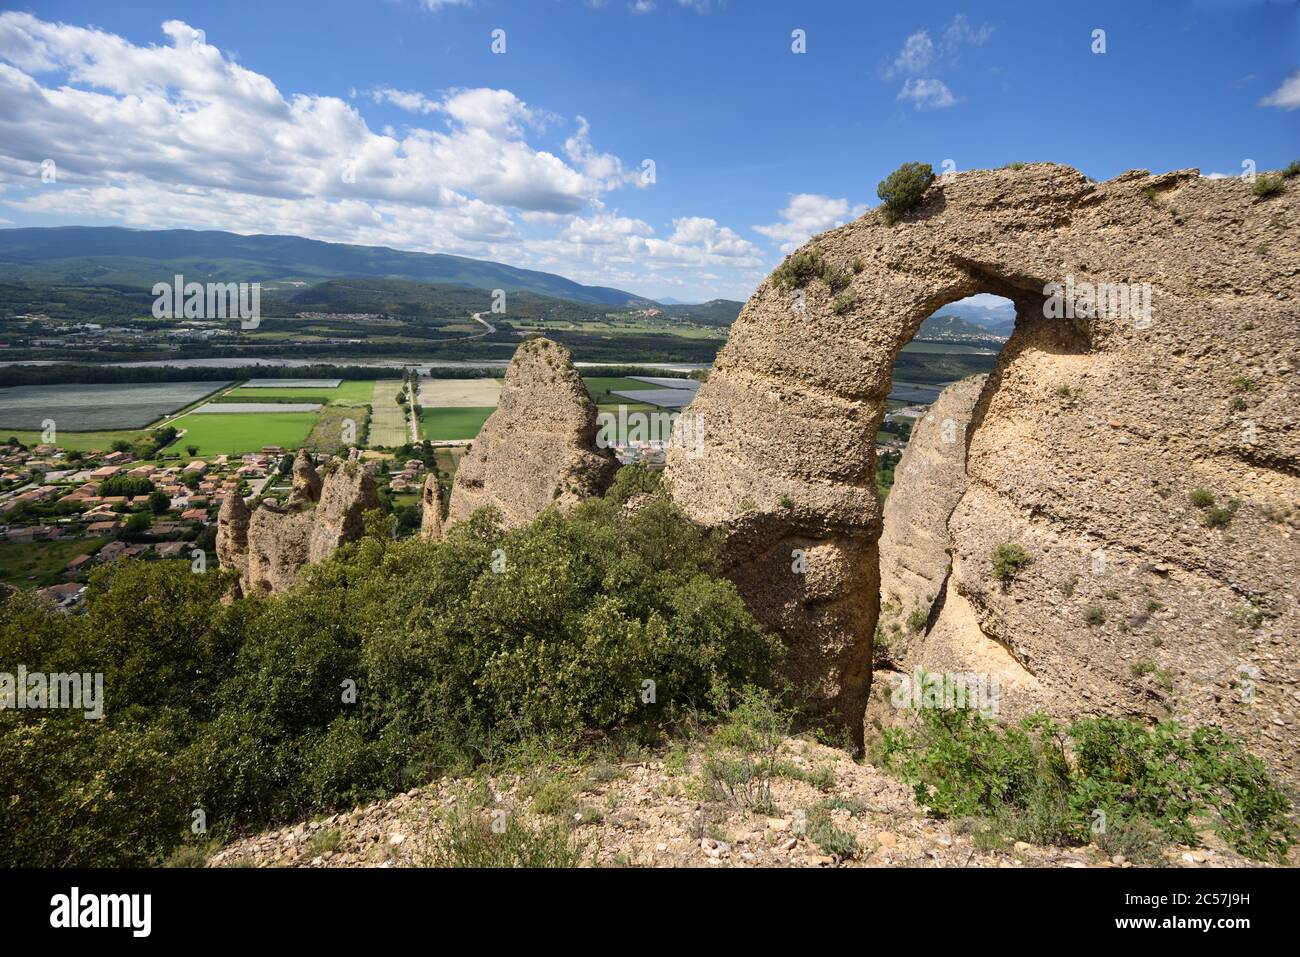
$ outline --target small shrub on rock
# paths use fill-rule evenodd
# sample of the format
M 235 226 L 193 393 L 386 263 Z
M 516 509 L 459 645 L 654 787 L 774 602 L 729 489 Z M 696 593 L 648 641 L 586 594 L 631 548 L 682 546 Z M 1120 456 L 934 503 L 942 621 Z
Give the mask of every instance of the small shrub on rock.
M 903 164 L 878 185 L 877 194 L 882 201 L 882 216 L 887 224 L 893 224 L 903 215 L 918 205 L 935 177 L 932 167 L 927 163 L 909 162 Z
M 1018 544 L 1012 543 L 1003 543 L 996 546 L 991 552 L 992 571 L 994 578 L 1005 586 L 1015 579 L 1021 570 L 1032 562 L 1032 558 L 1026 550 Z

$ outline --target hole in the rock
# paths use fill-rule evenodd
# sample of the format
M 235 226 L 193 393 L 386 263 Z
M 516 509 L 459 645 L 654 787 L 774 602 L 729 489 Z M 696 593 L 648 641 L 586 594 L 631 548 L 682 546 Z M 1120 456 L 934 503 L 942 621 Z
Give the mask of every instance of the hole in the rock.
M 947 518 L 965 490 L 965 454 L 968 428 L 981 392 L 1015 326 L 1015 306 L 1009 298 L 983 292 L 936 308 L 896 358 L 885 414 L 876 438 L 876 482 L 884 507 L 884 525 L 880 542 L 880 607 L 874 656 L 877 668 L 888 668 L 900 661 L 907 643 L 931 628 L 940 609 L 949 565 Z

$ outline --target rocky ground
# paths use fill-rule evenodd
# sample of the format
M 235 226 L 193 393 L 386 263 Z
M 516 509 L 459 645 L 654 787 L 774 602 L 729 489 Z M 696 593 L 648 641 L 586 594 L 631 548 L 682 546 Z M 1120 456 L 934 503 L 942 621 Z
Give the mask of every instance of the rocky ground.
M 703 757 L 698 748 L 663 750 L 637 762 L 597 762 L 539 773 L 506 774 L 477 781 L 452 777 L 348 812 L 310 820 L 232 842 L 209 857 L 208 866 L 303 867 L 418 867 L 445 860 L 431 856 L 438 842 L 447 840 L 446 813 L 476 791 L 480 798 L 473 813 L 485 823 L 512 816 L 532 830 L 570 826 L 585 863 L 600 866 L 692 867 L 1132 867 L 1135 862 L 1093 846 L 1066 848 L 1036 846 L 1021 842 L 993 847 L 971 827 L 927 818 L 916 805 L 909 787 L 870 764 L 855 762 L 844 752 L 802 739 L 785 739 L 780 754 L 788 770 L 771 781 L 774 812 L 757 814 L 732 802 L 715 800 L 700 786 Z M 1206 828 L 1201 849 L 1176 846 L 1155 853 L 1143 863 L 1180 867 L 1254 867 Z M 840 835 L 838 848 L 823 847 L 827 823 Z

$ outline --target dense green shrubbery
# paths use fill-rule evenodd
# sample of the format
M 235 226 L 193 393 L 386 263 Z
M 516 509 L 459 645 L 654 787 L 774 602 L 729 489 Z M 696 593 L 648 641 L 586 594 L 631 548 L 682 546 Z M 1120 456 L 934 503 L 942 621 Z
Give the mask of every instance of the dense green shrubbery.
M 188 835 L 194 810 L 202 809 L 211 838 L 317 809 L 342 807 L 401 788 L 534 735 L 575 739 L 587 731 L 658 725 L 680 708 L 725 706 L 743 683 L 767 680 L 780 645 L 756 625 L 732 585 L 719 576 L 712 539 L 680 516 L 665 494 L 653 494 L 634 511 L 622 508 L 630 495 L 656 486 L 642 471 L 624 468 L 609 495 L 563 516 L 550 511 L 526 528 L 503 532 L 489 511 L 452 530 L 445 542 L 392 541 L 389 517 L 373 513 L 368 536 L 314 567 L 290 594 L 222 603 L 228 576 L 191 574 L 188 563 L 115 562 L 93 575 L 84 616 L 61 615 L 29 595 L 17 595 L 0 607 L 0 670 L 104 672 L 105 718 L 88 722 L 79 712 L 9 711 L 0 717 L 0 757 L 9 773 L 0 789 L 0 865 L 116 865 L 156 861 Z M 654 703 L 643 703 L 644 681 L 654 681 Z M 355 681 L 355 704 L 344 700 Z
M 1126 719 L 1082 718 L 1064 729 L 1040 714 L 1005 727 L 968 708 L 927 708 L 919 713 L 915 730 L 888 729 L 878 748 L 878 759 L 913 785 L 918 802 L 944 818 L 987 820 L 1008 839 L 1065 844 L 1114 841 L 1118 835 L 1149 834 L 1162 841 L 1198 845 L 1198 818 L 1211 816 L 1219 833 L 1241 853 L 1259 859 L 1283 859 L 1298 836 L 1288 816 L 1291 806 L 1262 763 L 1218 728 L 1208 727 L 1188 732 L 1174 722 L 1161 722 L 1150 728 Z

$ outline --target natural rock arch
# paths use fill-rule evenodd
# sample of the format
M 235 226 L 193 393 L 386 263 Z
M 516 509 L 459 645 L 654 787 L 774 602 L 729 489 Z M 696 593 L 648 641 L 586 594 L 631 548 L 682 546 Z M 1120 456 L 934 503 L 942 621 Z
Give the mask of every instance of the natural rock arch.
M 724 529 L 729 572 L 757 615 L 787 638 L 790 675 L 860 738 L 878 599 L 881 510 L 874 488 L 874 442 L 897 355 L 926 317 L 945 304 L 984 291 L 1014 301 L 1018 324 L 976 406 L 968 437 L 969 488 L 950 518 L 954 588 L 983 640 L 1034 678 L 1038 704 L 1060 713 L 1096 711 L 1234 721 L 1258 737 L 1259 722 L 1219 707 L 1243 653 L 1229 608 L 1242 603 L 1261 612 L 1265 635 L 1279 636 L 1285 650 L 1268 706 L 1287 709 L 1283 690 L 1297 677 L 1295 588 L 1300 552 L 1287 521 L 1268 518 L 1300 501 L 1300 440 L 1293 392 L 1298 356 L 1297 190 L 1260 200 L 1243 180 L 1204 180 L 1194 169 L 1153 176 L 1137 170 L 1097 184 L 1067 166 L 1037 165 L 959 174 L 933 184 L 920 205 L 892 227 L 874 213 L 811 240 L 823 263 L 851 279 L 838 295 L 819 277 L 795 291 L 769 276 L 745 306 L 697 399 L 688 409 L 704 432 L 703 454 L 671 449 L 667 473 L 675 499 L 696 520 Z M 1047 319 L 1044 288 L 1072 277 L 1075 283 L 1149 284 L 1151 318 Z M 1135 649 L 1116 624 L 1158 606 L 1178 611 L 1195 634 Z M 991 547 L 1000 541 L 1023 544 L 1035 560 L 1006 590 L 994 585 L 989 570 Z M 1206 526 L 1187 494 L 1199 486 L 1238 503 L 1232 534 Z M 1173 675 L 1172 697 L 1135 676 L 1137 653 Z M 1108 624 L 1088 625 L 1080 600 L 1110 603 Z M 1087 578 L 1100 550 L 1105 572 Z

